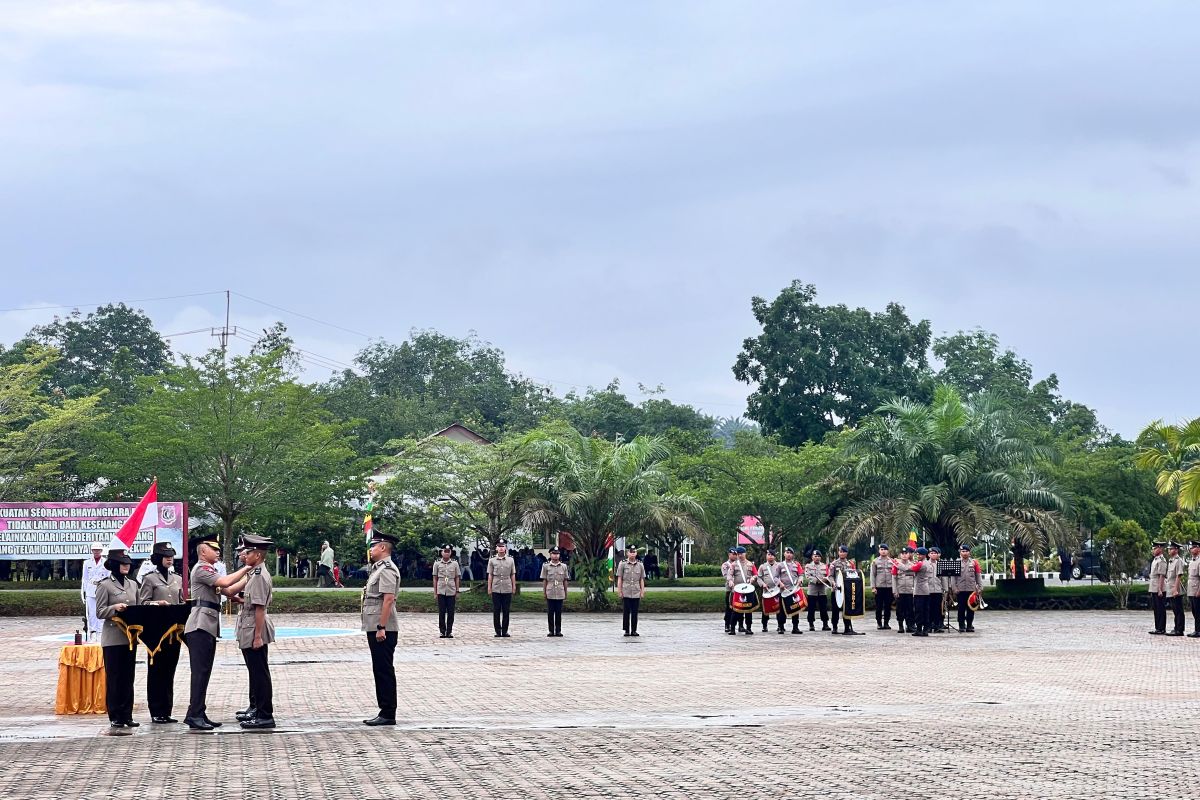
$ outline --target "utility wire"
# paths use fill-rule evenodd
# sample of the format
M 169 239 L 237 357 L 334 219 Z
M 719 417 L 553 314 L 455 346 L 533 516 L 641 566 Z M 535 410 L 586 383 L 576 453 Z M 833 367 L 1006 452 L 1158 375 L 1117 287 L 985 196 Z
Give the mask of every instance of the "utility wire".
M 214 291 L 128 300 L 118 300 L 60 305 L 50 305 L 34 306 L 0 309 L 0 313 L 63 309 L 75 309 L 87 306 L 93 306 L 97 307 L 120 303 L 128 305 L 142 303 L 163 301 L 198 297 L 219 294 L 224 294 L 223 290 Z

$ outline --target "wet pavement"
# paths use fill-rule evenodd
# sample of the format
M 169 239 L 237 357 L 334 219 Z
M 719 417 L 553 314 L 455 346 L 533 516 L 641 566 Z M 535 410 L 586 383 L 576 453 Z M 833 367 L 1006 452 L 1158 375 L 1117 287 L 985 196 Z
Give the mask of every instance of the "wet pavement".
M 271 646 L 278 729 L 273 733 L 244 733 L 233 724 L 232 711 L 245 705 L 246 674 L 234 642 L 219 644 L 208 714 L 227 724 L 214 734 L 191 733 L 182 725 L 153 726 L 146 713 L 144 654 L 137 669 L 135 718 L 143 724 L 132 736 L 108 737 L 105 717 L 55 717 L 52 709 L 61 636 L 75 623 L 69 619 L 4 619 L 0 629 L 0 783 L 7 797 L 91 797 L 121 786 L 141 797 L 209 797 L 221 792 L 299 798 L 331 796 L 331 781 L 360 797 L 610 797 L 620 793 L 665 797 L 747 797 L 746 789 L 766 774 L 796 786 L 767 794 L 809 795 L 816 780 L 824 797 L 1195 797 L 1200 770 L 1186 755 L 1186 722 L 1200 713 L 1200 640 L 1148 636 L 1148 614 L 1129 612 L 983 612 L 975 635 L 945 634 L 922 639 L 876 630 L 873 620 L 857 622 L 867 636 L 785 635 L 726 636 L 713 615 L 645 615 L 637 639 L 622 638 L 619 616 L 565 615 L 562 639 L 547 638 L 541 615 L 514 615 L 511 639 L 493 639 L 489 615 L 460 615 L 453 640 L 439 639 L 433 615 L 404 615 L 396 664 L 402 699 L 396 728 L 368 729 L 360 721 L 375 713 L 365 634 L 336 635 L 358 625 L 354 615 L 281 615 L 275 622 L 295 635 Z M 187 654 L 176 675 L 176 717 L 182 718 L 187 699 Z

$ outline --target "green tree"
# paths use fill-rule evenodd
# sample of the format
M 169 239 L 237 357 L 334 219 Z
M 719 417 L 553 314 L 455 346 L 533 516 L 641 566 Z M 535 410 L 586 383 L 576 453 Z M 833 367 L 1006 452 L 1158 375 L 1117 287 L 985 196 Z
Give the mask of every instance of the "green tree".
M 377 504 L 386 515 L 393 509 L 421 510 L 440 518 L 448 532 L 454 532 L 453 543 L 460 544 L 468 537 L 475 541 L 486 541 L 492 549 L 501 538 L 508 538 L 521 524 L 520 514 L 515 505 L 514 495 L 523 475 L 522 455 L 513 439 L 489 445 L 458 442 L 442 437 L 429 437 L 418 441 L 408 440 L 395 443 L 398 454 L 388 464 L 389 477 L 379 490 Z
M 746 339 L 732 371 L 737 379 L 755 386 L 749 400 L 748 415 L 760 424 L 765 434 L 777 434 L 784 444 L 792 446 L 808 441 L 819 441 L 828 432 L 845 425 L 855 426 L 887 398 L 900 395 L 919 396 L 928 371 L 927 353 L 930 341 L 929 321 L 912 322 L 900 305 L 891 302 L 882 313 L 842 305 L 818 306 L 815 287 L 796 280 L 771 303 L 758 296 L 752 299 L 752 311 L 763 332 L 756 337 Z
M 1145 530 L 1134 520 L 1125 520 L 1111 523 L 1100 529 L 1096 535 L 1096 546 L 1109 576 L 1109 586 L 1117 600 L 1120 609 L 1128 608 L 1128 599 L 1134 580 L 1139 573 L 1146 560 L 1146 555 L 1150 548 L 1150 539 Z
M 639 435 L 663 437 L 672 432 L 679 439 L 711 439 L 712 419 L 688 405 L 677 404 L 662 396 L 665 391 L 662 386 L 650 387 L 639 385 L 639 390 L 648 397 L 636 406 L 621 389 L 619 380 L 613 379 L 602 391 L 590 387 L 582 397 L 571 391 L 564 400 L 561 413 L 580 433 L 610 439 L 620 437 L 628 441 Z
M 753 547 L 755 558 L 760 558 L 768 547 L 778 550 L 786 543 L 800 549 L 806 544 L 825 545 L 822 535 L 840 501 L 827 482 L 834 465 L 835 450 L 827 445 L 808 444 L 798 448 L 788 448 L 756 433 L 739 433 L 733 449 L 716 444 L 697 456 L 683 456 L 672 459 L 671 468 L 679 480 L 681 489 L 696 498 L 705 509 L 709 528 L 720 542 L 734 544 L 744 516 L 755 516 L 764 529 L 764 545 Z
M 1142 431 L 1137 441 L 1139 447 L 1136 462 L 1139 467 L 1155 473 L 1157 491 L 1174 502 L 1178 510 L 1194 511 L 1200 503 L 1200 416 L 1181 425 L 1168 425 L 1159 420 L 1153 422 Z
M 293 514 L 325 511 L 342 505 L 359 486 L 353 475 L 358 471 L 347 430 L 350 424 L 333 422 L 313 389 L 286 378 L 278 353 L 224 360 L 222 352 L 215 349 L 198 359 L 185 358 L 183 363 L 156 380 L 145 379 L 145 396 L 115 418 L 116 425 L 98 440 L 97 460 L 89 465 L 95 477 L 109 483 L 108 494 L 133 491 L 157 474 L 163 494 L 188 498 L 194 510 L 221 519 L 225 554 L 230 554 L 237 527 L 275 524 Z
M 1062 463 L 1045 465 L 1053 480 L 1073 498 L 1074 517 L 1087 537 L 1106 525 L 1126 520 L 1136 521 L 1144 530 L 1154 530 L 1164 515 L 1174 507 L 1172 503 L 1157 493 L 1153 476 L 1135 465 L 1136 448 L 1128 443 L 1117 442 L 1091 449 L 1076 446 L 1065 449 Z
M 251 355 L 261 356 L 276 355 L 285 374 L 294 375 L 299 372 L 300 364 L 300 354 L 296 347 L 294 339 L 287 333 L 287 326 L 282 322 L 278 321 L 262 331 L 262 335 L 251 348 Z
M 874 535 L 897 547 L 912 529 L 921 529 L 946 552 L 953 552 L 958 543 L 974 543 L 980 536 L 999 535 L 1001 541 L 1011 541 L 1018 566 L 1030 552 L 1044 552 L 1053 547 L 1074 547 L 1073 534 L 1064 517 L 1070 510 L 1069 498 L 1049 479 L 1044 464 L 1059 458 L 1053 448 L 1035 443 L 1033 427 L 1022 414 L 985 394 L 964 402 L 955 389 L 939 385 L 930 405 L 899 399 L 881 406 L 877 415 L 847 437 L 845 445 L 846 462 L 840 472 L 856 500 L 837 518 L 834 527 L 849 543 Z M 1023 569 L 1017 568 L 1017 578 L 1024 578 Z
M 1159 525 L 1159 539 L 1181 543 L 1183 547 L 1187 547 L 1189 542 L 1200 539 L 1200 523 L 1192 513 L 1176 511 L 1165 515 Z
M 643 541 L 647 533 L 675 526 L 689 533 L 696 529 L 704 510 L 690 495 L 673 493 L 664 461 L 671 455 L 661 439 L 640 436 L 629 442 L 588 437 L 565 425 L 532 431 L 522 441 L 527 479 L 518 492 L 523 522 L 531 531 L 568 532 L 573 540 L 571 563 L 575 579 L 585 589 L 585 604 L 589 609 L 606 608 L 609 579 L 606 558 L 609 542 L 622 537 Z
M 63 465 L 75 454 L 69 445 L 80 432 L 90 429 L 103 417 L 99 409 L 101 394 L 95 393 L 66 398 L 60 389 L 46 395 L 40 389 L 56 366 L 59 357 L 57 351 L 36 344 L 20 349 L 21 356 L 0 367 L 0 501 L 28 501 L 59 497 L 63 480 Z
M 121 303 L 102 306 L 84 316 L 77 310 L 65 318 L 56 318 L 49 324 L 36 327 L 29 334 L 30 339 L 58 350 L 61 355 L 46 376 L 49 388 L 62 390 L 68 397 L 82 397 L 105 391 L 104 405 L 110 407 L 133 401 L 138 377 L 150 375 L 160 375 L 171 366 L 171 351 L 145 314 Z

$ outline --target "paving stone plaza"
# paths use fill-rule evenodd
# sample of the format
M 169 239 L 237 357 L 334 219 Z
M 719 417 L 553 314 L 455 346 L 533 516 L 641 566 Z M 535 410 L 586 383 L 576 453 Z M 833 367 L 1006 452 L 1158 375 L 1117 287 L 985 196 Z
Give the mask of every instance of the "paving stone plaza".
M 786 635 L 725 636 L 716 616 L 643 616 L 640 639 L 622 638 L 619 615 L 567 615 L 562 639 L 547 638 L 541 615 L 515 615 L 510 640 L 492 638 L 490 615 L 460 615 L 453 640 L 439 639 L 434 615 L 402 615 L 396 662 L 402 697 L 397 728 L 369 729 L 360 720 L 375 714 L 369 658 L 363 634 L 335 635 L 357 627 L 357 615 L 279 615 L 277 626 L 324 630 L 325 636 L 286 638 L 271 646 L 277 732 L 245 733 L 232 724 L 234 711 L 245 705 L 246 676 L 234 642 L 221 642 L 208 704 L 210 716 L 227 724 L 215 734 L 191 733 L 183 725 L 153 726 L 145 708 L 145 653 L 138 660 L 136 719 L 143 724 L 133 736 L 107 737 L 105 716 L 56 717 L 53 712 L 59 635 L 74 629 L 67 619 L 4 619 L 0 631 L 0 786 L 9 798 L 140 797 L 144 798 L 263 797 L 314 798 L 546 797 L 1189 798 L 1200 796 L 1200 762 L 1192 750 L 1200 722 L 1200 641 L 1148 636 L 1149 614 L 1132 612 L 982 612 L 974 636 L 951 633 L 922 639 L 876 631 L 873 619 L 859 621 L 868 636 Z M 176 677 L 175 716 L 181 718 L 187 702 L 187 655 Z

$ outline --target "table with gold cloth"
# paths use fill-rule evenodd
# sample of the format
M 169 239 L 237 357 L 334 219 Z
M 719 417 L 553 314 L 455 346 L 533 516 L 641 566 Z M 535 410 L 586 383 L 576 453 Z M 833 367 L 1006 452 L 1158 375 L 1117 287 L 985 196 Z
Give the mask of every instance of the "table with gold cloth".
M 97 644 L 66 645 L 60 650 L 59 673 L 55 702 L 55 713 L 60 715 L 69 714 L 101 714 L 106 712 L 105 673 L 102 648 Z

